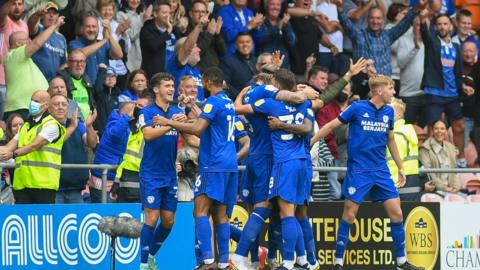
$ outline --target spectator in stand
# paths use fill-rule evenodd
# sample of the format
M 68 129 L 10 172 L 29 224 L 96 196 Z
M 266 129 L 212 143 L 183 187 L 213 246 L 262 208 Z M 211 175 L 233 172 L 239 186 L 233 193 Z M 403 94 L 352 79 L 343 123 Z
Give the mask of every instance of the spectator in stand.
M 14 137 L 18 132 L 21 127 L 24 123 L 24 121 L 20 114 L 19 114 L 14 113 L 10 115 L 6 121 L 6 127 L 5 134 L 7 142 L 14 138 Z
M 49 86 L 48 93 L 49 91 L 50 96 L 57 95 L 57 94 L 67 96 L 68 102 L 69 102 L 68 113 L 67 117 L 71 119 L 73 115 L 79 108 L 78 104 L 73 99 L 69 98 L 68 97 L 68 93 L 66 84 L 63 78 L 59 76 L 56 76 L 50 81 Z M 83 121 L 84 117 L 80 114 L 78 114 L 79 119 Z
M 387 17 L 388 23 L 386 24 L 385 29 L 390 29 L 399 24 L 406 15 L 408 11 L 408 7 L 402 4 L 398 3 L 394 3 L 388 8 Z M 395 96 L 398 97 L 400 90 L 400 68 L 398 64 L 398 59 L 399 39 L 406 34 L 404 34 L 391 45 L 391 59 L 392 73 L 391 77 L 395 83 Z
M 120 105 L 119 109 L 113 110 L 109 117 L 103 134 L 98 145 L 93 164 L 104 164 L 119 165 L 122 161 L 123 155 L 125 152 L 128 139 L 130 132 L 130 128 L 129 123 L 133 116 L 135 106 L 135 102 L 125 102 Z M 95 169 L 91 171 L 91 175 L 88 184 L 90 191 L 91 203 L 100 203 L 102 196 L 102 170 Z M 109 170 L 107 177 L 107 191 L 109 195 L 115 178 L 116 170 Z M 112 198 L 108 195 L 108 201 L 113 202 Z
M 148 90 L 147 86 L 148 78 L 146 72 L 140 69 L 130 72 L 127 82 L 127 90 L 123 91 L 118 98 L 120 103 L 133 101 L 134 103 L 138 98 L 138 97 L 146 94 Z
M 8 82 L 5 103 L 5 119 L 12 113 L 20 113 L 25 120 L 28 116 L 29 98 L 37 90 L 42 90 L 46 91 L 48 88 L 48 83 L 42 73 L 32 59 L 32 55 L 37 52 L 50 37 L 64 22 L 64 17 L 59 17 L 55 23 L 48 27 L 45 31 L 40 34 L 31 42 L 29 42 L 28 34 L 24 32 L 15 32 L 10 35 L 10 51 L 5 57 L 4 61 L 6 81 Z M 29 82 L 25 84 L 25 78 L 28 78 Z
M 80 109 L 81 115 L 85 120 L 93 109 L 95 104 L 94 98 L 94 86 L 88 76 L 85 72 L 86 68 L 86 57 L 82 50 L 76 49 L 69 52 L 67 64 L 67 69 L 59 72 L 59 76 L 63 78 L 66 83 L 68 92 L 68 97 L 74 100 L 78 105 Z
M 414 22 L 413 26 L 403 35 L 398 40 L 397 58 L 400 71 L 400 89 L 399 96 L 406 105 L 404 117 L 405 121 L 410 124 L 418 124 L 423 127 L 425 124 L 425 95 L 421 88 L 421 84 L 424 68 L 425 52 L 425 48 L 420 31 L 420 19 L 417 17 Z
M 458 166 L 463 168 L 467 166 L 464 156 L 464 124 L 460 100 L 460 96 L 462 91 L 469 96 L 474 94 L 474 90 L 471 87 L 463 85 L 462 72 L 461 68 L 462 64 L 459 46 L 451 41 L 450 34 L 453 29 L 450 18 L 446 15 L 442 14 L 435 19 L 435 25 L 436 31 L 434 36 L 427 27 L 425 15 L 421 17 L 421 32 L 423 41 L 425 45 L 425 68 L 422 83 L 422 87 L 426 95 L 426 123 L 429 127 L 431 132 L 432 125 L 440 119 L 443 112 L 445 112 L 452 126 L 453 136 L 453 141 L 459 152 L 458 159 Z
M 382 10 L 378 8 L 374 8 L 369 12 L 368 19 L 368 28 L 358 29 L 349 18 L 347 12 L 343 9 L 342 0 L 335 0 L 340 13 L 340 19 L 345 31 L 352 41 L 354 45 L 353 52 L 353 59 L 355 60 L 361 57 L 374 60 L 374 64 L 378 74 L 390 76 L 392 73 L 392 69 L 390 61 L 391 50 L 390 47 L 402 34 L 406 32 L 411 25 L 415 17 L 420 11 L 424 9 L 429 0 L 420 0 L 418 4 L 411 10 L 407 14 L 395 27 L 387 30 L 383 30 L 384 18 L 384 14 Z
M 261 27 L 261 31 L 263 32 L 263 38 L 257 42 L 257 53 L 266 52 L 273 53 L 279 51 L 284 57 L 282 68 L 290 68 L 289 48 L 291 48 L 297 43 L 297 39 L 290 22 L 290 14 L 284 12 L 283 17 L 280 17 L 281 9 L 281 0 L 266 0 L 266 19 Z
M 461 47 L 464 42 L 469 41 L 476 43 L 477 48 L 480 47 L 480 41 L 475 37 L 474 32 L 472 28 L 472 13 L 468 10 L 462 9 L 456 12 L 456 22 L 457 30 L 456 34 L 452 38 L 452 42 L 457 44 Z
M 66 63 L 67 55 L 67 46 L 65 38 L 62 34 L 57 31 L 55 31 L 45 43 L 32 57 L 33 60 L 48 81 L 52 79 L 60 68 L 62 66 Z M 44 31 L 56 22 L 59 16 L 58 6 L 52 2 L 48 2 L 45 6 L 41 8 L 30 17 L 28 21 L 30 36 L 34 37 Z
M 295 0 L 295 8 L 311 14 L 307 16 L 292 17 L 290 21 L 297 38 L 297 41 L 291 50 L 291 59 L 290 63 L 292 72 L 298 77 L 304 77 L 306 72 L 306 65 L 305 65 L 307 58 L 316 58 L 319 48 L 319 44 L 321 44 L 330 50 L 334 55 L 339 51 L 330 41 L 327 35 L 324 35 L 319 27 L 312 11 L 310 12 L 312 0 Z M 300 81 L 306 80 L 303 78 Z
M 96 10 L 99 15 L 97 18 L 99 29 L 97 37 L 97 40 L 103 40 L 103 22 L 109 22 L 110 35 L 119 45 L 122 51 L 122 57 L 119 59 L 111 59 L 105 64 L 113 68 L 117 75 L 117 83 L 121 88 L 125 87 L 125 82 L 127 78 L 128 71 L 126 66 L 124 60 L 128 58 L 127 54 L 131 46 L 131 41 L 129 35 L 126 34 L 126 30 L 130 28 L 130 21 L 126 20 L 118 21 L 115 18 L 118 3 L 113 0 L 97 0 Z
M 103 39 L 99 41 L 97 38 L 99 34 L 99 25 L 97 19 L 94 15 L 86 15 L 83 19 L 81 30 L 81 36 L 79 39 L 69 42 L 68 47 L 69 51 L 76 49 L 81 49 L 87 58 L 86 68 L 86 72 L 89 78 L 95 83 L 97 77 L 99 64 L 102 63 L 108 65 L 109 59 L 121 59 L 123 56 L 122 49 L 110 31 L 110 23 L 107 19 L 103 21 Z
M 327 68 L 319 66 L 313 66 L 309 71 L 307 77 L 307 82 L 309 86 L 310 86 L 320 93 L 324 92 L 328 86 L 328 74 L 329 70 Z
M 403 118 L 406 106 L 400 99 L 394 99 L 391 104 L 394 110 L 394 129 L 393 129 L 398 152 L 399 152 L 399 156 L 402 161 L 404 173 L 406 177 L 406 182 L 404 186 L 400 186 L 398 169 L 388 149 L 387 150 L 387 163 L 391 174 L 400 195 L 401 201 L 420 201 L 420 191 L 421 191 L 419 174 L 418 151 L 418 140 L 413 124 L 406 124 Z
M 198 48 L 200 48 L 200 62 L 197 64 L 197 68 L 202 71 L 209 67 L 218 66 L 220 62 L 220 57 L 223 57 L 227 52 L 227 48 L 225 40 L 221 31 L 223 23 L 222 17 L 218 17 L 217 19 L 211 18 L 206 29 L 201 32 L 198 38 L 197 43 Z M 190 22 L 187 28 L 187 35 L 194 30 L 195 26 L 199 24 L 201 20 L 208 12 L 206 2 L 202 0 L 194 0 L 192 3 L 192 8 L 189 12 Z
M 224 74 L 225 80 L 234 96 L 236 97 L 241 90 L 248 85 L 253 75 L 257 74 L 256 67 L 256 58 L 253 53 L 254 48 L 253 45 L 253 37 L 247 32 L 241 32 L 236 37 L 236 53 L 223 60 L 221 60 L 220 67 Z
M 420 147 L 419 152 L 419 159 L 425 168 L 456 168 L 457 164 L 456 155 L 457 157 L 457 150 L 455 146 L 446 140 L 447 132 L 447 128 L 446 123 L 441 120 L 437 120 L 433 125 L 433 135 L 425 141 Z M 458 192 L 460 189 L 460 182 L 456 174 L 448 173 L 429 173 L 428 175 L 430 179 L 425 185 L 425 190 L 429 192 L 439 191 L 446 192 Z
M 141 67 L 148 75 L 150 77 L 159 72 L 163 72 L 170 53 L 167 54 L 167 50 L 173 50 L 174 43 L 176 42 L 175 33 L 173 35 L 174 27 L 170 21 L 170 10 L 171 12 L 170 4 L 164 0 L 155 2 L 153 12 L 154 18 L 145 22 L 140 33 L 140 42 L 142 57 L 142 62 Z
M 193 76 L 197 82 L 198 92 L 198 101 L 204 101 L 205 97 L 201 80 L 201 75 L 200 71 L 196 66 L 200 60 L 200 48 L 196 45 L 199 35 L 203 30 L 203 29 L 209 22 L 208 15 L 205 15 L 190 33 L 188 37 L 184 37 L 178 40 L 175 46 L 175 52 L 174 57 L 172 57 L 168 60 L 166 70 L 173 75 L 175 81 L 174 85 L 176 86 L 174 97 L 174 99 L 178 99 L 178 83 L 181 77 L 188 75 Z
M 168 0 L 169 3 L 171 8 L 170 15 L 171 21 L 174 27 L 178 29 L 179 38 L 180 37 L 187 35 L 186 33 L 189 22 L 188 18 L 185 16 L 186 12 L 185 9 L 180 0 Z
M 29 105 L 30 116 L 29 120 L 20 129 L 18 133 L 7 145 L 0 147 L 0 160 L 5 161 L 13 158 L 21 166 L 15 169 L 15 174 L 13 184 L 15 200 L 17 204 L 51 204 L 55 203 L 55 195 L 59 185 L 61 158 L 61 151 L 66 134 L 65 128 L 47 112 L 49 106 L 50 98 L 49 94 L 45 91 L 36 91 L 31 97 L 30 107 Z
M 10 34 L 17 32 L 24 32 L 28 35 L 29 31 L 27 25 L 21 18 L 25 10 L 23 0 L 10 0 L 0 6 L 0 119 L 5 119 L 8 117 L 4 117 L 4 112 L 6 101 L 6 79 L 4 67 L 5 57 L 8 53 L 10 48 Z
M 368 24 L 367 20 L 368 14 L 372 8 L 376 8 L 380 9 L 386 15 L 387 10 L 382 0 L 370 0 L 366 1 L 358 0 L 344 0 L 344 8 L 346 13 L 348 17 L 358 29 L 363 29 L 367 28 Z M 343 49 L 345 54 L 351 58 L 352 58 L 353 54 L 353 47 L 352 42 L 348 36 L 349 35 L 344 35 L 343 42 Z
M 64 98 L 52 98 L 50 112 L 57 121 L 66 128 L 73 129 L 71 135 L 64 141 L 62 151 L 62 164 L 87 164 L 88 162 L 85 147 L 94 149 L 98 142 L 98 137 L 96 132 L 93 128 L 93 123 L 97 114 L 95 110 L 87 117 L 84 123 L 78 120 L 78 111 L 70 118 L 67 117 L 68 103 L 66 96 L 60 95 L 56 96 Z M 56 196 L 55 203 L 60 204 L 83 203 L 83 198 L 80 192 L 84 189 L 89 177 L 89 171 L 86 169 L 61 169 L 60 174 L 60 185 Z
M 348 70 L 348 61 L 343 54 L 343 29 L 339 21 L 338 16 L 337 6 L 329 0 L 319 0 L 314 10 L 322 14 L 316 16 L 316 19 L 332 44 L 334 45 L 337 50 L 332 53 L 331 49 L 326 47 L 321 44 L 319 46 L 319 52 L 317 64 L 331 70 L 329 71 L 338 75 L 343 74 Z
M 218 14 L 223 20 L 222 30 L 225 35 L 228 48 L 228 55 L 233 55 L 238 49 L 237 44 L 237 37 L 241 34 L 247 32 L 253 37 L 252 41 L 259 42 L 263 37 L 263 33 L 261 27 L 264 23 L 265 17 L 259 13 L 254 16 L 253 12 L 246 7 L 246 0 L 232 0 L 230 4 L 224 6 L 219 10 Z M 252 48 L 253 50 L 253 43 Z
M 101 137 L 104 131 L 109 116 L 114 109 L 117 109 L 120 103 L 119 100 L 119 96 L 122 91 L 117 85 L 117 75 L 114 69 L 110 67 L 107 68 L 104 64 L 101 64 L 99 71 L 97 82 L 95 88 L 94 98 L 96 102 L 96 106 L 98 114 L 94 123 L 94 127 L 98 132 L 98 136 Z
M 478 98 L 480 95 L 480 63 L 477 59 L 478 52 L 478 48 L 475 42 L 471 41 L 464 41 L 462 48 L 463 61 L 462 68 L 462 75 L 464 84 L 472 88 L 475 94 L 469 96 L 464 94 L 462 98 L 464 122 L 465 122 L 465 134 L 464 138 L 466 143 L 473 133 L 474 142 L 478 150 L 476 151 L 480 151 L 480 101 Z
M 140 42 L 140 32 L 143 25 L 146 20 L 150 19 L 152 9 L 146 10 L 143 1 L 133 0 L 122 0 L 122 2 L 120 10 L 117 14 L 117 21 L 129 21 L 130 27 L 126 31 L 131 43 L 131 46 L 126 55 L 128 55 L 126 65 L 129 71 L 132 72 L 133 70 L 140 69 L 142 61 L 142 58 Z

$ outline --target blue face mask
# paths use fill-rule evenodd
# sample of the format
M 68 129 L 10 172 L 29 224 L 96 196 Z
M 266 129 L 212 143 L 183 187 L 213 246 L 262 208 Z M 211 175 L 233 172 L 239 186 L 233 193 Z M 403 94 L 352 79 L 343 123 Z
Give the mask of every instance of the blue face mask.
M 31 101 L 29 105 L 29 111 L 30 115 L 35 116 L 37 116 L 41 111 L 41 103 L 39 103 L 35 101 L 31 100 Z

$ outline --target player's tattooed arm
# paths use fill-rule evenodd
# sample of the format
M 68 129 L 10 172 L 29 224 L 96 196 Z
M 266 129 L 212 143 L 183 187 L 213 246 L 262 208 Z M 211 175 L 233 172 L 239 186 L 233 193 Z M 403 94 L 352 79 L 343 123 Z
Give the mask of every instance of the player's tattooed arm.
M 312 147 L 315 143 L 324 138 L 329 134 L 335 131 L 336 128 L 342 124 L 342 122 L 337 118 L 324 125 L 313 137 L 312 137 L 310 146 L 311 145 Z
M 296 104 L 300 104 L 304 102 L 307 98 L 307 94 L 306 94 L 302 91 L 296 91 L 296 92 L 285 90 L 280 90 L 275 97 L 275 99 L 285 102 L 290 103 Z
M 406 178 L 404 173 L 403 166 L 397 147 L 393 130 L 389 131 L 388 136 L 387 146 L 392 156 L 392 157 L 396 164 L 398 168 L 399 172 L 399 187 L 403 187 L 404 186 L 406 182 Z
M 294 134 L 305 136 L 310 134 L 312 130 L 312 122 L 308 119 L 304 119 L 303 123 L 301 124 L 290 124 L 280 121 L 278 118 L 271 116 L 268 117 L 269 120 L 268 124 L 270 129 L 273 130 L 277 130 L 281 129 Z
M 237 160 L 239 161 L 245 158 L 248 154 L 249 153 L 250 139 L 248 136 L 244 136 L 240 138 L 239 137 L 238 141 L 241 146 L 240 150 L 237 153 Z

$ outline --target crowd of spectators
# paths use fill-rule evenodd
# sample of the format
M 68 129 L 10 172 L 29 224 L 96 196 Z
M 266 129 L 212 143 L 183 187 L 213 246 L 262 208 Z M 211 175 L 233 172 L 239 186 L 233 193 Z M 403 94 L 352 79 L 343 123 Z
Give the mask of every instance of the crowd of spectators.
M 70 132 L 62 150 L 62 163 L 121 164 L 134 118 L 138 118 L 138 100 L 145 99 L 150 91 L 149 79 L 158 72 L 172 73 L 175 83 L 175 102 L 191 104 L 185 109 L 188 116 L 195 116 L 205 97 L 201 81 L 202 72 L 208 67 L 219 66 L 225 74 L 225 89 L 233 100 L 242 89 L 252 84 L 252 80 L 258 73 L 270 73 L 280 67 L 290 69 L 296 76 L 298 83 L 306 83 L 320 93 L 348 71 L 350 60 L 367 59 L 367 69 L 353 78 L 338 96 L 316 114 L 317 129 L 337 117 L 351 102 L 369 97 L 367 78 L 381 74 L 394 78 L 399 115 L 399 132 L 416 137 L 399 147 L 416 146 L 416 154 L 408 157 L 416 159 L 417 175 L 419 166 L 445 168 L 479 166 L 480 162 L 463 150 L 471 145 L 480 153 L 480 64 L 478 60 L 480 43 L 472 24 L 480 15 L 469 11 L 469 2 L 480 6 L 480 1 L 469 0 L 465 6 L 455 6 L 453 0 L 269 0 L 262 1 L 248 0 L 69 0 L 8 0 L 0 2 L 0 116 L 5 144 L 14 139 L 21 125 L 32 121 L 32 96 L 40 90 L 53 96 L 64 95 L 68 104 L 65 115 L 52 115 Z M 92 202 L 100 202 L 101 170 L 62 170 L 57 202 L 79 202 L 85 200 L 79 194 L 89 194 Z M 315 166 L 346 166 L 347 127 L 342 126 L 312 149 Z M 342 175 L 337 173 L 319 174 L 313 188 L 314 200 L 339 200 Z M 455 174 L 430 174 L 423 180 L 413 180 L 414 186 L 427 191 L 459 192 L 461 187 Z M 2 187 L 13 179 L 14 170 L 2 172 Z M 199 142 L 191 137 L 178 144 L 195 149 Z M 109 191 L 115 179 L 115 171 L 110 171 L 107 178 Z M 423 142 L 425 132 L 431 136 Z M 177 170 L 182 171 L 183 160 Z

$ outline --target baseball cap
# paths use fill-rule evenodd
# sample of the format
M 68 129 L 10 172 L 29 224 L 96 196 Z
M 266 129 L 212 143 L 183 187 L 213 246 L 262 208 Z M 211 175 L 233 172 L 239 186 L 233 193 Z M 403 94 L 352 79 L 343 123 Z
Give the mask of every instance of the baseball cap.
M 56 3 L 52 2 L 47 2 L 45 9 L 48 10 L 53 8 L 54 9 L 57 11 L 59 10 L 58 5 Z
M 117 76 L 116 72 L 112 67 L 108 67 L 106 72 L 107 74 L 107 76 L 115 76 L 115 77 Z

